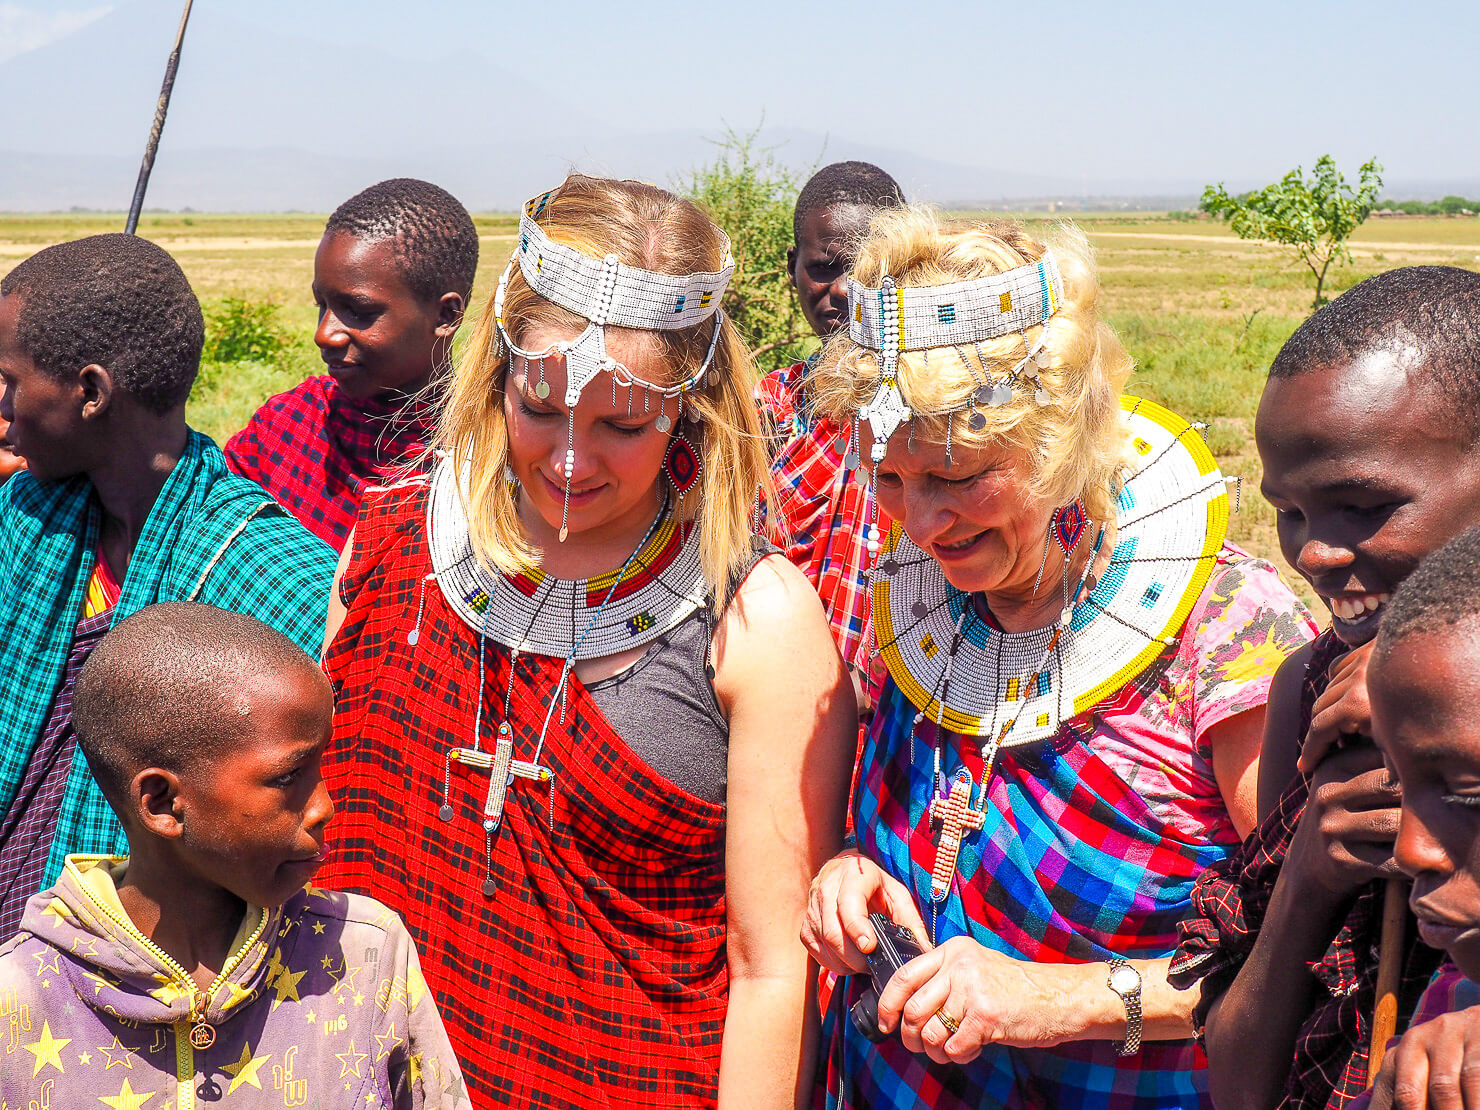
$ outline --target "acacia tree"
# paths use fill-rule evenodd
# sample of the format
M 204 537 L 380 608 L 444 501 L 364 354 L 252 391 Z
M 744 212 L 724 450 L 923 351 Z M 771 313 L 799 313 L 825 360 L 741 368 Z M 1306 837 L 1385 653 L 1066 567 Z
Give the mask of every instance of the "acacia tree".
M 812 344 L 812 334 L 800 312 L 786 269 L 786 253 L 793 240 L 792 216 L 799 189 L 798 175 L 781 165 L 770 150 L 755 146 L 759 129 L 743 135 L 731 129 L 717 143 L 719 154 L 715 161 L 692 172 L 679 188 L 729 234 L 736 267 L 721 306 L 751 346 L 753 355 L 766 369 L 800 360 Z
M 1332 261 L 1351 261 L 1347 240 L 1372 211 L 1382 186 L 1381 167 L 1373 158 L 1360 167 L 1356 189 L 1349 186 L 1330 155 L 1324 155 L 1316 161 L 1309 181 L 1299 166 L 1280 181 L 1243 196 L 1231 196 L 1221 184 L 1205 187 L 1200 204 L 1201 210 L 1227 220 L 1239 238 L 1271 241 L 1293 249 L 1315 278 L 1313 310 L 1321 306 L 1324 281 Z

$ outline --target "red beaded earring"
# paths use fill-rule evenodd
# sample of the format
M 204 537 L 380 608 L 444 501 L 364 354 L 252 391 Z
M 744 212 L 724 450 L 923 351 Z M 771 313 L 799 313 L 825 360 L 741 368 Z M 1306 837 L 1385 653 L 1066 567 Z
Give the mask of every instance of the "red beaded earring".
M 682 520 L 684 497 L 698 485 L 702 471 L 702 463 L 695 445 L 680 431 L 675 431 L 671 438 L 664 458 L 663 469 L 678 497 L 679 516 Z

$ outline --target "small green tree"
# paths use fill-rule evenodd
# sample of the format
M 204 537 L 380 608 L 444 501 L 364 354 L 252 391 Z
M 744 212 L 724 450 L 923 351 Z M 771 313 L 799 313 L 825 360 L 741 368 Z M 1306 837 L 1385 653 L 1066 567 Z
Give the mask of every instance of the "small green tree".
M 270 362 L 282 354 L 291 341 L 276 320 L 280 307 L 277 303 L 251 301 L 244 298 L 228 296 L 204 304 L 205 340 L 202 357 L 205 362 L 231 363 L 245 361 Z
M 772 150 L 756 146 L 759 129 L 742 135 L 727 127 L 725 136 L 716 142 L 720 153 L 715 161 L 693 171 L 678 189 L 701 207 L 730 236 L 736 269 L 722 302 L 723 309 L 752 347 L 752 354 L 766 370 L 803 359 L 815 342 L 794 295 L 786 269 L 786 253 L 793 240 L 792 219 L 799 188 L 798 176 L 778 163 Z
M 1361 165 L 1356 189 L 1349 186 L 1330 155 L 1324 155 L 1316 161 L 1309 181 L 1298 166 L 1279 182 L 1239 197 L 1230 196 L 1222 184 L 1205 187 L 1200 204 L 1201 210 L 1227 220 L 1239 238 L 1268 240 L 1293 249 L 1315 278 L 1313 310 L 1321 306 L 1324 281 L 1332 261 L 1350 261 L 1347 239 L 1372 211 L 1382 184 L 1381 167 L 1374 158 Z

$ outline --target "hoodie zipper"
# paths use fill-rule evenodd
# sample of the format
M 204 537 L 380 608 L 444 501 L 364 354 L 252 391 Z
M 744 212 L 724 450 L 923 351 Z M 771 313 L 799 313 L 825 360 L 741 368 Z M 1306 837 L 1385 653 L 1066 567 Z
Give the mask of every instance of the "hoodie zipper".
M 202 995 L 193 979 L 177 961 L 142 933 L 125 914 L 121 916 L 108 906 L 98 902 L 84 884 L 78 884 L 93 905 L 150 952 L 189 989 L 192 1004 L 190 1013 L 173 1023 L 176 1045 L 177 1110 L 194 1110 L 195 1105 L 193 1080 L 195 1076 L 194 1047 L 191 1037 L 192 1029 L 203 1026 L 210 1028 L 203 1018 L 210 995 L 239 965 L 250 949 L 262 936 L 270 915 L 264 910 L 256 927 L 243 942 L 228 958 L 207 992 Z

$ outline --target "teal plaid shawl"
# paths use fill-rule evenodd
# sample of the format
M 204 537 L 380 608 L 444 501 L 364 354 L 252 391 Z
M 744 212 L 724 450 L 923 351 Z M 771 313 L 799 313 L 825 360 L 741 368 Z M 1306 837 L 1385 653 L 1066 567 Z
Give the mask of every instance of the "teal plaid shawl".
M 321 647 L 330 586 L 336 563 L 334 552 L 279 507 L 259 486 L 228 473 L 222 453 L 209 438 L 192 431 L 184 454 L 164 484 L 131 557 L 113 618 L 115 623 L 151 603 L 188 599 L 253 616 L 288 636 L 316 658 Z M 0 814 L 9 808 L 57 694 L 95 560 L 102 514 L 86 478 L 42 484 L 23 471 L 0 488 L 0 588 L 9 599 L 0 651 Z M 42 887 L 55 882 L 69 853 L 126 853 L 127 840 L 80 753 L 74 759 Z

